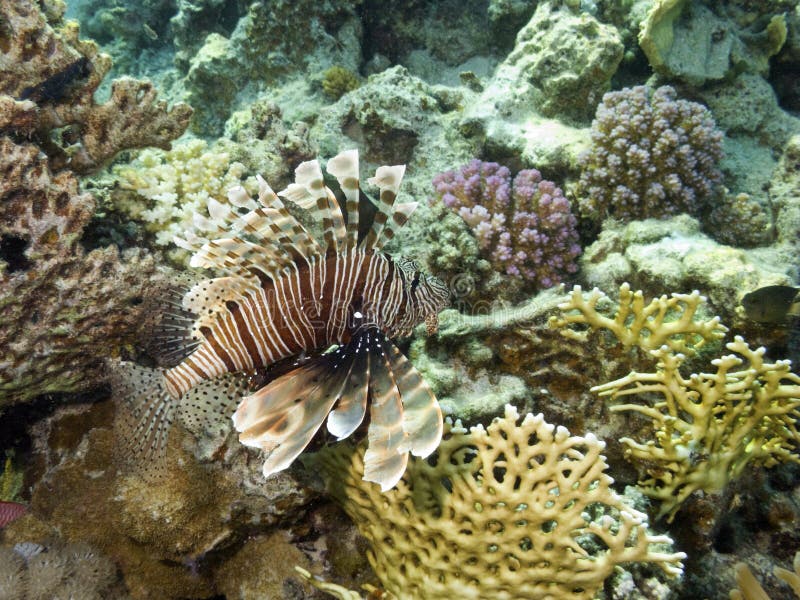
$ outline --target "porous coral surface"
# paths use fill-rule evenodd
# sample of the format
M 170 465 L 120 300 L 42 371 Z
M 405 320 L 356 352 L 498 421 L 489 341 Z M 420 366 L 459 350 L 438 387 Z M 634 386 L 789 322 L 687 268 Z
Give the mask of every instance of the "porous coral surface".
M 61 11 L 44 12 L 37 4 L 11 0 L 0 4 L 2 54 L 0 58 L 0 308 L 0 405 L 26 400 L 47 392 L 84 390 L 96 386 L 101 377 L 101 360 L 130 340 L 141 317 L 143 295 L 156 267 L 144 252 L 130 251 L 122 261 L 116 246 L 85 251 L 81 238 L 96 206 L 93 196 L 80 192 L 76 175 L 96 170 L 123 149 L 154 144 L 165 147 L 186 128 L 192 110 L 184 104 L 169 109 L 157 100 L 151 84 L 124 78 L 113 83 L 110 100 L 96 105 L 93 94 L 110 66 L 110 58 L 98 52 L 95 43 L 79 40 L 77 23 L 61 21 Z
M 85 252 L 78 239 L 91 216 L 94 205 L 92 195 L 79 193 L 77 179 L 67 170 L 53 176 L 36 145 L 18 144 L 3 136 L 0 140 L 0 259 L 0 396 L 0 406 L 28 399 L 47 392 L 83 390 L 95 385 L 103 372 L 102 361 L 118 344 L 132 341 L 141 314 L 142 298 L 156 269 L 152 259 L 142 252 L 130 251 L 122 261 L 116 246 Z
M 381 494 L 378 487 L 362 481 L 363 450 L 325 450 L 318 459 L 324 471 L 329 492 L 338 500 L 373 546 L 369 558 L 385 589 L 399 599 L 430 598 L 591 598 L 618 564 L 634 561 L 656 562 L 669 576 L 680 574 L 682 555 L 655 546 L 671 543 L 667 536 L 652 535 L 648 529 L 645 515 L 626 505 L 610 487 L 613 480 L 605 473 L 604 444 L 590 434 L 585 437 L 570 436 L 566 429 L 547 424 L 541 415 L 521 418 L 510 404 L 504 415 L 485 428 L 479 425 L 468 431 L 455 425 L 449 429 L 434 460 L 413 460 L 397 489 Z

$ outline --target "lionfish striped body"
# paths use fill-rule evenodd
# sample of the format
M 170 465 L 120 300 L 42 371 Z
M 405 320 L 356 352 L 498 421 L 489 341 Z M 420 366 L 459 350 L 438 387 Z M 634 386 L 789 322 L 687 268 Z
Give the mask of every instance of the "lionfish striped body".
M 191 266 L 216 270 L 221 276 L 199 282 L 187 291 L 153 335 L 166 367 L 156 371 L 125 363 L 117 380 L 135 418 L 134 435 L 139 446 L 162 448 L 174 409 L 190 394 L 241 394 L 241 387 L 231 383 L 230 373 L 250 373 L 296 355 L 314 355 L 311 359 L 241 399 L 232 418 L 242 443 L 268 451 L 263 474 L 268 475 L 287 467 L 310 441 L 327 416 L 327 429 L 341 440 L 357 430 L 370 407 L 365 478 L 389 489 L 404 473 L 408 452 L 424 457 L 435 449 L 441 437 L 442 419 L 438 402 L 419 374 L 391 341 L 424 321 L 434 330 L 438 313 L 447 304 L 448 290 L 440 280 L 421 273 L 412 260 L 394 259 L 381 252 L 383 246 L 406 221 L 418 204 L 395 202 L 404 167 L 380 167 L 370 181 L 381 189 L 373 225 L 365 232 L 359 232 L 358 152 L 348 150 L 329 160 L 326 170 L 337 179 L 345 197 L 345 212 L 325 184 L 318 161 L 303 162 L 296 170 L 296 181 L 279 195 L 312 212 L 325 228 L 321 243 L 312 237 L 261 178 L 258 198 L 254 200 L 240 187 L 228 192 L 229 205 L 210 200 L 209 218 L 195 215 L 195 230 L 175 239 L 178 245 L 193 252 Z

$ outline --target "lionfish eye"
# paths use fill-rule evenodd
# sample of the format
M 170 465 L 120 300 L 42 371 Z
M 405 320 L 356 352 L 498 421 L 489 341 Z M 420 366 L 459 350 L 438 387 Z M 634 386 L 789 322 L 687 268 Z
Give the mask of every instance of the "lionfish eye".
M 419 285 L 421 272 L 417 269 L 414 273 L 413 280 L 412 280 L 410 288 L 411 292 L 414 292 L 415 290 L 418 286 Z

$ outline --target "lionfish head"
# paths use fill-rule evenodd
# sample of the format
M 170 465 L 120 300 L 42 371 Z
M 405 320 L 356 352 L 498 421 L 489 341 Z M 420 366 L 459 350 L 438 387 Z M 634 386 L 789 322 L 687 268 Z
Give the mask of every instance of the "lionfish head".
M 395 262 L 403 277 L 408 305 L 404 307 L 407 316 L 411 318 L 410 327 L 413 327 L 424 321 L 429 335 L 435 333 L 438 327 L 438 314 L 449 304 L 450 296 L 449 290 L 446 284 L 438 278 L 423 272 L 416 261 L 405 257 L 400 257 Z

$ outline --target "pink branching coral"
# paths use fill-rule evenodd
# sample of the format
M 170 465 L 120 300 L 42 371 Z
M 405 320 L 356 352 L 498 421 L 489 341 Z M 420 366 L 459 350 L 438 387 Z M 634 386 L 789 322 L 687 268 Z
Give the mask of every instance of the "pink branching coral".
M 582 173 L 578 188 L 580 213 L 595 217 L 612 216 L 626 220 L 664 216 L 684 212 L 696 215 L 721 181 L 721 174 L 717 166 L 722 154 L 722 134 L 716 127 L 711 113 L 699 103 L 676 99 L 676 91 L 668 85 L 652 90 L 642 85 L 605 94 L 592 124 L 592 148 L 582 159 Z
M 538 171 L 534 169 L 520 171 L 512 181 L 509 168 L 475 159 L 458 170 L 444 172 L 434 177 L 433 183 L 437 197 L 448 207 L 456 211 L 472 229 L 480 247 L 497 269 L 510 276 L 529 281 L 539 288 L 549 288 L 561 282 L 564 276 L 577 270 L 575 259 L 580 253 L 575 219 L 568 200 L 554 183 L 543 179 Z

